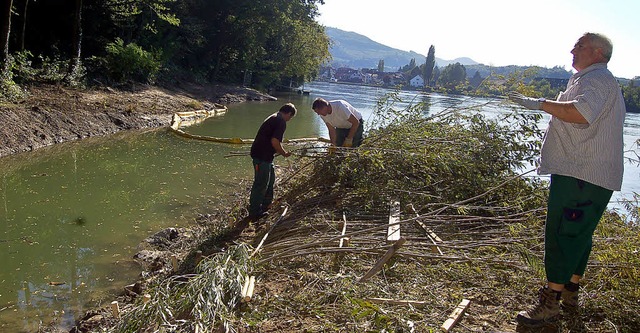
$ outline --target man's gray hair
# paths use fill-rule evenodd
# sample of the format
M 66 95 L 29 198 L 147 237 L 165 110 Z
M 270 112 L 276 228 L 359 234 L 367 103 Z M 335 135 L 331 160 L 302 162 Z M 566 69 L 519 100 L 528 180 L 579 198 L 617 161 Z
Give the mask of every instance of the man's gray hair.
M 611 40 L 603 34 L 595 33 L 586 33 L 583 35 L 589 39 L 592 46 L 598 48 L 602 48 L 602 54 L 607 62 L 611 60 L 613 46 Z

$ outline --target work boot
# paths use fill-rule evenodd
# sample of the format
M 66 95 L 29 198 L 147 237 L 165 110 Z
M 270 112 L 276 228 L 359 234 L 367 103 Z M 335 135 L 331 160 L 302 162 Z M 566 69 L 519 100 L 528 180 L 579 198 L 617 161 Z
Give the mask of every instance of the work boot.
M 574 283 L 570 282 L 565 285 L 565 289 L 562 291 L 561 298 L 561 306 L 563 310 L 568 313 L 576 313 L 578 310 L 578 300 L 579 284 Z
M 516 316 L 516 321 L 521 324 L 528 327 L 540 327 L 558 320 L 560 309 L 559 303 L 561 296 L 561 292 L 555 291 L 547 287 L 544 287 L 539 290 L 539 301 L 538 305 L 527 311 L 522 311 Z

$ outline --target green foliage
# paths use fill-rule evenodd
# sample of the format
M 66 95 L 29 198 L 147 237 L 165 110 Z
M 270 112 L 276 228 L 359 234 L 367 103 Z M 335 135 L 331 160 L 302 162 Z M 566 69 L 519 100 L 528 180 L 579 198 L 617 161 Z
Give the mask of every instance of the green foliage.
M 365 142 L 357 154 L 344 155 L 337 165 L 316 164 L 316 168 L 329 168 L 318 173 L 337 177 L 326 179 L 328 183 L 336 182 L 336 187 L 351 193 L 354 202 L 365 203 L 369 208 L 388 201 L 391 195 L 402 202 L 410 202 L 419 207 L 447 203 L 451 204 L 483 193 L 514 177 L 511 182 L 497 188 L 483 198 L 483 203 L 496 202 L 511 202 L 539 185 L 516 177 L 517 172 L 537 158 L 542 133 L 537 126 L 540 114 L 508 112 L 500 119 L 488 119 L 479 113 L 471 110 L 449 111 L 424 117 L 427 105 L 420 103 L 407 108 L 397 108 L 398 100 L 395 94 L 379 101 L 374 123 L 384 127 L 370 129 Z M 523 199 L 515 204 L 520 207 L 528 205 L 527 200 Z
M 176 2 L 176 0 L 135 0 L 131 1 L 111 0 L 106 0 L 105 4 L 109 10 L 112 18 L 115 22 L 124 27 L 130 27 L 138 24 L 144 29 L 155 33 L 157 24 L 155 18 L 157 18 L 171 25 L 176 26 L 180 25 L 180 20 L 171 10 L 170 5 Z M 142 18 L 142 21 L 135 21 Z M 153 15 L 144 15 L 148 13 Z
M 458 63 L 448 65 L 441 71 L 438 83 L 442 86 L 449 90 L 457 91 L 461 88 L 456 88 L 466 83 L 466 70 L 465 66 Z
M 22 98 L 26 97 L 26 93 L 14 80 L 14 74 L 12 70 L 15 63 L 14 59 L 10 54 L 6 62 L 7 68 L 0 70 L 0 99 L 5 100 L 11 102 L 16 102 Z
M 156 330 L 162 327 L 175 327 L 177 331 L 190 332 L 197 331 L 204 332 L 213 327 L 225 327 L 227 332 L 236 332 L 230 323 L 235 316 L 234 310 L 241 300 L 241 290 L 250 268 L 249 247 L 245 244 L 229 247 L 226 251 L 205 259 L 199 264 L 197 274 L 185 280 L 183 276 L 174 276 L 151 288 L 151 301 L 145 303 L 139 298 L 133 309 L 124 316 L 114 332 L 140 332 L 148 328 Z
M 104 65 L 106 69 L 108 77 L 115 82 L 122 83 L 130 80 L 147 83 L 153 83 L 161 67 L 159 59 L 160 55 L 157 53 L 153 53 L 145 50 L 141 47 L 134 43 L 124 44 L 123 40 L 118 38 L 113 42 L 108 44 L 106 48 L 107 54 L 104 60 Z
M 329 58 L 329 41 L 322 26 L 314 19 L 318 14 L 318 0 L 236 1 L 109 0 L 94 2 L 82 1 L 82 36 L 81 63 L 86 66 L 86 72 L 97 77 L 99 82 L 106 75 L 116 82 L 132 80 L 152 83 L 160 73 L 160 64 L 173 83 L 177 79 L 195 80 L 209 82 L 242 83 L 246 73 L 253 81 L 248 83 L 256 87 L 269 87 L 291 79 L 296 81 L 311 80 L 316 77 L 319 66 Z M 46 81 L 78 81 L 85 72 L 83 68 L 68 75 L 70 58 L 78 54 L 73 47 L 73 21 L 67 18 L 76 11 L 75 3 L 58 4 L 50 2 L 31 2 L 26 19 L 25 45 L 35 59 L 53 59 L 44 65 L 53 66 Z M 33 76 L 24 71 L 16 80 Z M 52 73 L 65 73 L 58 77 L 52 77 Z M 34 68 L 39 68 L 40 62 L 34 61 Z M 35 33 L 47 30 L 47 34 Z M 32 16 L 45 19 L 31 19 Z
M 0 100 L 3 100 L 11 102 L 16 102 L 25 97 L 26 93 L 21 87 L 12 80 L 5 75 L 0 76 Z
M 627 86 L 623 86 L 622 89 L 623 94 L 627 111 L 628 112 L 633 112 L 637 113 L 640 112 L 640 86 L 636 86 L 635 82 L 632 79 Z
M 425 81 L 425 86 L 430 86 L 433 74 L 433 72 L 435 64 L 435 49 L 434 45 L 431 45 L 428 51 L 427 58 L 426 56 L 424 67 L 423 77 Z
M 516 70 L 506 75 L 492 73 L 480 83 L 472 94 L 482 96 L 503 96 L 510 91 L 517 91 L 527 96 L 544 97 L 550 99 L 555 99 L 561 89 L 553 89 L 548 80 L 535 78 L 539 73 L 540 67 L 531 67 L 521 71 Z M 480 75 L 478 70 L 475 75 Z

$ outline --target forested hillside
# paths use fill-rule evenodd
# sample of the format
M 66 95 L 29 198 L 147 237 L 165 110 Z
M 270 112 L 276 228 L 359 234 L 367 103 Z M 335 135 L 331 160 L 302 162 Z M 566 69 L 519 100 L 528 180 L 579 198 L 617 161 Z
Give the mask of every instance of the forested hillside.
M 2 69 L 2 91 L 9 95 L 20 92 L 16 85 L 33 82 L 64 82 L 81 85 L 94 83 L 117 84 L 133 81 L 144 82 L 173 81 L 182 79 L 251 85 L 260 88 L 270 87 L 286 82 L 314 78 L 320 64 L 329 57 L 329 41 L 322 27 L 315 20 L 321 0 L 272 0 L 268 1 L 244 0 L 233 1 L 119 0 L 92 1 L 72 0 L 2 0 L 0 44 L 4 46 L 0 58 Z
M 384 60 L 385 68 L 386 71 L 394 71 L 410 62 L 413 58 L 419 63 L 423 63 L 426 56 L 414 51 L 406 51 L 397 49 L 384 45 L 358 33 L 345 31 L 337 28 L 330 27 L 326 27 L 326 32 L 331 41 L 330 52 L 332 56 L 331 64 L 335 67 L 366 68 L 375 68 L 380 60 Z M 468 58 L 462 58 L 451 60 L 446 60 L 436 57 L 435 62 L 437 66 L 441 67 L 458 62 L 464 65 L 472 65 L 478 63 Z M 429 42 L 425 41 L 425 46 L 429 46 Z

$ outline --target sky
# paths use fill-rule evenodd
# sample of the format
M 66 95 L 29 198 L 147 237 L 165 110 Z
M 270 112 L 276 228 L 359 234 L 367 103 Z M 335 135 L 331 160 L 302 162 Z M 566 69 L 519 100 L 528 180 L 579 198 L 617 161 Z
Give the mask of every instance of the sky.
M 322 25 L 361 34 L 377 42 L 400 50 L 417 52 L 426 56 L 430 46 L 434 44 L 436 57 L 446 60 L 467 57 L 485 65 L 502 66 L 512 65 L 553 67 L 557 65 L 573 72 L 571 50 L 578 39 L 586 32 L 602 33 L 611 39 L 613 44 L 613 54 L 608 67 L 615 77 L 632 78 L 640 75 L 640 0 L 409 0 L 324 0 L 325 5 L 319 5 L 320 16 L 316 19 Z

